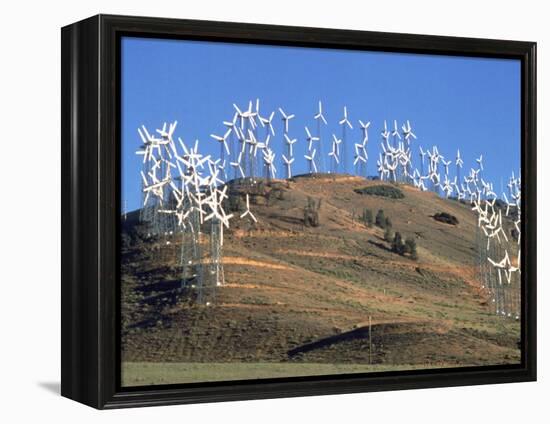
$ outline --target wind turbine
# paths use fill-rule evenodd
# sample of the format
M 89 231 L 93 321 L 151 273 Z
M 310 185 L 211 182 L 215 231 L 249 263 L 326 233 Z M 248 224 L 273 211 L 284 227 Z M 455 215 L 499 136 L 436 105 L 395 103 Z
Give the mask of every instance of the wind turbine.
M 286 143 L 287 147 L 287 153 L 289 157 L 293 157 L 292 149 L 292 145 L 298 140 L 292 139 L 288 136 L 289 126 L 289 121 L 296 116 L 293 114 L 287 114 L 280 106 L 278 109 L 281 115 L 283 123 L 284 130 L 283 131 L 283 143 L 287 142 Z
M 368 134 L 368 129 L 371 123 L 368 120 L 365 124 L 362 120 L 358 120 L 363 136 L 362 142 L 360 148 L 363 154 L 363 158 L 364 160 L 362 164 L 361 165 L 364 169 L 364 175 L 366 178 L 368 173 L 367 168 L 367 164 L 368 156 L 367 152 Z
M 385 119 L 384 121 L 384 129 L 381 134 L 381 135 L 383 139 L 383 143 L 384 141 L 387 145 L 388 143 L 390 134 L 388 131 L 387 125 L 387 121 Z
M 223 121 L 223 124 L 227 129 L 232 131 L 229 142 L 230 147 L 230 151 L 228 159 L 231 159 L 231 153 L 236 154 L 235 138 L 235 134 L 236 134 L 238 138 L 238 127 L 236 126 L 236 122 L 238 117 L 238 113 L 236 111 L 231 121 Z
M 405 122 L 407 123 L 402 125 L 402 129 L 404 138 L 407 145 L 407 149 L 410 149 L 411 139 L 417 139 L 416 135 L 413 133 L 409 119 Z M 406 172 L 409 174 L 411 173 L 412 163 L 412 161 L 409 161 L 408 168 L 406 168 Z
M 347 125 L 350 129 L 354 129 L 351 123 L 348 119 L 347 107 L 345 106 L 344 105 L 343 114 L 343 118 L 339 121 L 339 125 L 343 126 L 342 127 L 342 137 L 343 147 L 342 151 L 343 161 L 344 173 L 347 173 L 347 150 L 346 131 L 346 127 Z
M 333 173 L 337 173 L 340 162 L 340 152 L 339 145 L 341 144 L 342 140 L 337 138 L 335 134 L 332 134 L 333 141 L 332 142 L 332 150 L 329 154 L 330 157 L 331 155 L 333 159 L 332 161 Z
M 379 158 L 377 161 L 377 170 L 379 174 L 379 178 L 382 182 L 383 181 L 385 176 L 386 176 L 390 173 L 389 172 L 386 167 L 386 163 L 382 156 L 382 153 L 379 154 Z
M 322 103 L 319 99 L 318 104 L 318 112 L 314 117 L 315 120 L 322 120 L 326 126 L 327 124 L 327 122 L 323 114 L 322 107 Z
M 483 172 L 483 155 L 481 154 L 479 158 L 476 159 L 476 163 L 477 162 L 479 166 L 479 170 L 482 170 Z
M 325 125 L 329 125 L 328 124 L 323 114 L 322 103 L 319 99 L 318 106 L 318 113 L 313 118 L 317 121 L 317 136 L 319 143 L 318 142 L 320 161 L 320 172 L 323 172 L 325 168 L 324 163 L 323 146 L 322 142 L 321 129 L 321 123 L 322 121 Z
M 295 159 L 295 158 L 288 159 L 283 153 L 282 158 L 287 170 L 287 179 L 290 179 L 292 176 L 291 170 L 291 166 Z
M 360 127 L 363 134 L 363 141 L 368 141 L 368 129 L 371 123 L 368 120 L 365 124 L 362 120 L 357 121 L 359 122 Z
M 424 175 L 424 160 L 427 153 L 427 152 L 422 149 L 422 146 L 419 146 L 419 151 L 421 162 L 421 175 Z
M 238 106 L 234 103 L 233 102 L 233 106 L 236 111 L 237 116 L 239 119 L 240 129 L 243 130 L 244 128 L 244 123 L 245 115 Z
M 172 140 L 172 136 L 174 132 L 177 125 L 177 121 L 175 121 L 169 125 L 168 131 L 166 131 L 166 123 L 163 124 L 163 128 L 162 129 L 158 129 L 156 130 L 161 136 L 163 140 L 163 141 L 168 142 Z
M 238 158 L 236 162 L 230 162 L 230 165 L 235 168 L 234 174 L 234 178 L 237 178 L 237 171 L 240 173 L 241 177 L 241 178 L 245 178 L 245 174 L 243 168 L 242 169 L 241 163 L 243 152 L 241 151 L 238 156 Z
M 306 136 L 307 134 L 306 139 L 308 143 L 308 150 L 311 151 L 312 147 L 313 141 L 319 141 L 319 137 L 313 136 L 311 134 L 307 126 L 305 128 Z
M 447 173 L 445 176 L 443 187 L 442 187 L 444 192 L 446 196 L 446 198 L 449 198 L 453 191 L 452 185 L 449 179 Z
M 271 132 L 272 136 L 273 135 L 274 137 L 275 133 L 272 123 L 273 118 L 275 114 L 274 110 L 270 115 L 269 118 L 259 117 L 261 125 L 265 127 L 266 127 L 266 133 Z
M 362 169 L 366 164 L 366 159 L 362 155 L 362 144 L 355 144 L 355 155 L 353 165 L 358 169 L 357 165 L 359 162 L 359 170 L 356 174 L 361 175 L 363 174 Z
M 443 158 L 442 161 L 441 161 L 445 169 L 445 176 L 447 177 L 449 172 L 448 168 L 452 161 L 445 161 Z
M 297 139 L 296 138 L 292 139 L 291 140 L 285 132 L 284 137 L 284 138 L 288 148 L 288 153 L 291 158 L 293 155 L 293 150 L 292 146 L 297 142 Z
M 258 114 L 258 113 L 252 110 L 253 106 L 251 99 L 249 102 L 248 108 L 247 110 L 243 112 L 243 117 L 248 120 L 248 121 L 253 129 L 255 129 L 257 125 L 255 119 L 254 119 Z M 257 105 L 259 108 L 259 99 L 257 99 Z
M 244 142 L 253 145 L 257 142 L 257 125 L 255 119 L 258 115 L 258 112 L 253 110 L 253 104 L 251 99 L 248 104 L 248 109 L 241 112 L 242 119 L 245 123 L 243 131 L 248 134 L 248 138 L 245 137 Z M 244 164 L 245 162 L 245 174 L 252 178 L 251 182 L 254 183 L 256 158 L 251 155 L 253 150 L 245 150 Z M 256 105 L 259 109 L 259 99 L 257 99 Z
M 258 141 L 254 132 L 248 127 L 248 138 L 245 139 L 245 143 L 247 143 L 250 147 L 245 152 L 245 173 L 250 177 L 252 177 L 252 181 L 254 181 L 255 174 L 256 160 L 257 147 Z
M 247 216 L 251 216 L 250 217 L 256 224 L 257 220 L 256 217 L 254 215 L 250 210 L 249 198 L 249 194 L 247 192 L 246 197 L 246 209 L 244 213 L 240 215 L 241 220 L 242 219 Z
M 463 166 L 463 161 L 461 158 L 460 151 L 461 150 L 457 149 L 457 153 L 455 162 L 456 168 L 456 174 L 459 182 L 460 180 L 461 182 L 460 171 Z
M 224 148 L 228 155 L 230 155 L 230 150 L 227 143 L 227 139 L 232 132 L 232 129 L 228 129 L 224 135 L 220 136 L 215 134 L 212 134 L 209 136 L 220 143 L 220 158 L 223 162 L 224 158 Z
M 270 149 L 266 148 L 263 152 L 264 159 L 266 167 L 266 175 L 268 180 L 271 178 L 275 178 L 276 176 L 276 169 L 274 164 L 275 156 L 274 152 Z
M 407 119 L 406 124 L 402 125 L 402 129 L 404 137 L 406 141 L 410 142 L 410 138 L 417 139 L 416 135 L 413 133 L 409 119 L 408 121 Z
M 288 114 L 288 115 L 284 112 L 282 108 L 279 107 L 279 111 L 282 116 L 282 118 L 284 126 L 284 133 L 288 134 L 288 125 L 290 120 L 296 116 L 293 114 Z
M 388 171 L 389 174 L 390 172 L 393 176 L 393 179 L 394 183 L 397 179 L 396 174 L 396 169 L 398 165 L 398 161 L 395 161 L 391 164 L 386 161 L 385 164 L 385 166 Z
M 309 162 L 309 171 L 310 173 L 314 172 L 317 173 L 317 167 L 315 161 L 316 150 L 314 148 L 313 151 L 310 152 L 309 155 L 304 155 L 305 159 Z
M 395 149 L 397 142 L 396 144 L 397 138 L 400 140 L 401 140 L 401 136 L 398 129 L 397 121 L 395 119 L 394 122 L 394 128 L 391 134 L 391 135 L 393 138 L 393 146 Z

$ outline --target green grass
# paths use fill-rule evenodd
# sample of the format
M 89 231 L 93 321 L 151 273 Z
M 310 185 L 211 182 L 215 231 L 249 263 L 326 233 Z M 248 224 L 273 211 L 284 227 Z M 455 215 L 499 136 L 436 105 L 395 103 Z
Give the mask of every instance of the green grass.
M 296 363 L 156 363 L 134 362 L 122 362 L 122 386 L 131 386 L 169 384 L 188 383 L 214 381 L 227 381 L 249 379 L 258 379 L 321 375 L 358 373 L 388 371 L 408 370 L 430 367 L 415 365 L 382 365 L 348 364 Z

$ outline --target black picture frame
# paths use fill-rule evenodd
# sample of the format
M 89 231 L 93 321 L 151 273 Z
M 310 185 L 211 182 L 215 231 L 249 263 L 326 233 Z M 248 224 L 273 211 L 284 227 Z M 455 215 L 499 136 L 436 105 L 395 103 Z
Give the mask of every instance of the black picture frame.
M 62 357 L 61 394 L 97 409 L 331 394 L 532 381 L 536 380 L 536 68 L 536 42 L 525 42 L 312 28 L 121 16 L 99 15 L 62 28 L 61 150 L 62 210 L 61 224 L 62 232 Z M 118 237 L 120 209 L 120 38 L 124 35 L 296 46 L 480 57 L 514 58 L 521 61 L 521 125 L 522 223 L 522 304 L 521 364 L 517 365 L 312 377 L 308 377 L 129 388 L 121 389 L 120 380 Z

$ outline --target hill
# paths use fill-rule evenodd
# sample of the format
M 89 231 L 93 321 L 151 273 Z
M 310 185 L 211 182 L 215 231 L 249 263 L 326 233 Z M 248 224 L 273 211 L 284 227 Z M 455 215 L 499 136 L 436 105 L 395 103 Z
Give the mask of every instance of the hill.
M 133 378 L 141 371 L 135 364 L 168 363 L 292 364 L 291 371 L 259 373 L 263 376 L 296 375 L 296 364 L 307 364 L 307 374 L 326 373 L 326 364 L 354 365 L 350 372 L 367 370 L 488 365 L 520 362 L 519 323 L 492 315 L 476 272 L 475 217 L 469 206 L 402 184 L 396 186 L 405 196 L 398 198 L 370 194 L 369 186 L 395 185 L 351 176 L 314 175 L 260 183 L 261 188 L 251 198 L 251 209 L 259 221 L 233 219 L 225 235 L 223 260 L 226 284 L 209 293 L 210 304 L 196 304 L 191 286 L 181 287 L 179 234 L 167 239 L 147 239 L 146 230 L 137 220 L 137 212 L 131 213 L 123 224 L 122 269 L 122 360 L 127 365 L 126 384 L 140 384 Z M 416 240 L 418 260 L 393 253 L 382 228 L 365 226 L 359 219 L 366 207 L 375 213 L 380 209 L 391 219 L 394 231 Z M 318 227 L 304 226 L 304 210 L 309 198 L 321 201 Z M 434 215 L 442 212 L 455 216 L 458 223 L 454 226 L 434 219 Z M 244 189 L 232 181 L 230 189 L 232 195 L 242 199 Z M 185 381 L 185 376 L 172 373 L 167 382 Z M 198 380 L 218 379 L 206 370 Z M 310 364 L 321 364 L 318 371 Z

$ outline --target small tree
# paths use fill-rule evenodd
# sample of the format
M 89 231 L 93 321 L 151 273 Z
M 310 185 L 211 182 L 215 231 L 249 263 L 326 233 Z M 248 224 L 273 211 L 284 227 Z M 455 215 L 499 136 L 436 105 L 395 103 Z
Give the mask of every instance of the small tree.
M 392 231 L 390 227 L 388 227 L 385 229 L 384 238 L 387 242 L 392 242 L 393 238 L 393 234 Z
M 385 218 L 384 211 L 381 209 L 379 209 L 376 216 L 375 221 L 376 226 L 380 227 L 381 228 L 385 228 Z
M 240 212 L 243 208 L 243 202 L 239 194 L 237 193 L 235 194 L 230 194 L 228 199 L 229 203 L 229 210 L 233 212 Z
M 266 193 L 266 186 L 263 180 L 258 180 L 256 184 L 256 194 L 263 195 L 267 194 Z
M 367 208 L 365 208 L 363 214 L 363 221 L 367 227 L 372 227 L 373 223 L 373 215 L 371 210 Z
M 385 227 L 387 228 L 389 228 L 387 227 L 392 228 L 392 222 L 390 218 L 388 217 L 386 217 L 385 220 Z
M 416 242 L 414 238 L 412 237 L 408 237 L 405 241 L 405 252 L 409 254 L 410 254 L 411 259 L 416 260 L 418 259 Z
M 400 255 L 404 254 L 405 247 L 402 238 L 401 234 L 398 232 L 396 232 L 392 243 L 392 251 Z
M 316 203 L 312 197 L 308 197 L 307 204 L 304 209 L 304 225 L 309 226 L 316 227 L 320 225 L 319 216 L 319 211 L 321 207 L 321 199 Z

